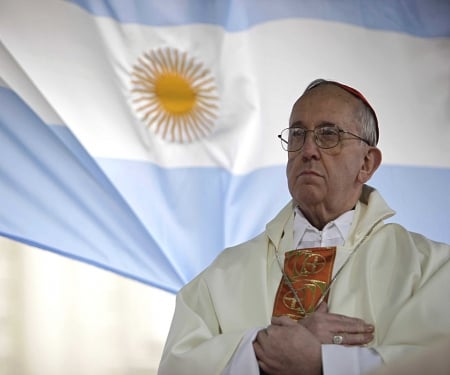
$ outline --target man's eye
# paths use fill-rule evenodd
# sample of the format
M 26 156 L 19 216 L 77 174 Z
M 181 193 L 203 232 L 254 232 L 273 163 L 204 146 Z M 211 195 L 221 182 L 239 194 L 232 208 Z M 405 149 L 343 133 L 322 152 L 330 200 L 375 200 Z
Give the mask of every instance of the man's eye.
M 291 136 L 296 137 L 303 137 L 304 133 L 304 130 L 300 128 L 295 128 L 291 130 Z
M 324 127 L 319 129 L 319 134 L 325 136 L 334 136 L 338 134 L 338 130 L 336 128 L 332 127 Z

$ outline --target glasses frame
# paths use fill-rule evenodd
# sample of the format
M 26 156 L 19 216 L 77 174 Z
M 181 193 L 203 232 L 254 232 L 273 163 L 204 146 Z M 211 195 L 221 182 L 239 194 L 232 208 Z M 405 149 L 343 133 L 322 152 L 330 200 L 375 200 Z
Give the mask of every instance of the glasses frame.
M 330 149 L 335 147 L 339 145 L 342 140 L 349 139 L 353 138 L 342 138 L 340 134 L 346 134 L 350 135 L 354 137 L 353 139 L 357 139 L 365 143 L 370 146 L 369 141 L 351 132 L 343 130 L 335 125 L 328 125 L 326 126 L 319 126 L 312 130 L 306 129 L 299 127 L 289 127 L 282 130 L 280 134 L 278 134 L 278 138 L 280 139 L 283 150 L 290 152 L 296 152 L 301 150 L 306 143 L 306 139 L 307 133 L 312 132 L 314 136 L 313 138 L 315 143 L 319 148 L 324 149 Z M 320 145 L 318 140 L 318 136 L 315 132 L 320 129 L 325 127 L 329 127 L 337 129 L 338 133 L 338 139 L 336 144 L 332 146 L 326 147 Z M 292 150 L 288 150 L 288 141 L 283 137 L 283 133 L 287 132 L 291 129 L 299 129 L 304 130 L 303 141 L 300 147 L 296 149 Z

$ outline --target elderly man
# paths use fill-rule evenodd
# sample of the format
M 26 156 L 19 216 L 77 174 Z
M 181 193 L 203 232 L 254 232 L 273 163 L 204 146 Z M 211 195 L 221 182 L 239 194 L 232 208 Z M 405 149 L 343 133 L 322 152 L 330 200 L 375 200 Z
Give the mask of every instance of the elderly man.
M 177 297 L 176 310 L 159 369 L 159 374 L 363 374 L 406 353 L 415 351 L 450 332 L 450 301 L 445 290 L 450 284 L 450 246 L 431 241 L 396 224 L 386 224 L 382 221 L 394 214 L 377 191 L 366 184 L 381 163 L 381 152 L 376 146 L 378 139 L 378 125 L 375 113 L 363 95 L 351 87 L 332 81 L 318 80 L 311 83 L 294 105 L 291 113 L 289 127 L 280 134 L 282 146 L 288 152 L 287 173 L 288 185 L 292 199 L 256 238 L 221 253 L 212 265 L 181 290 Z

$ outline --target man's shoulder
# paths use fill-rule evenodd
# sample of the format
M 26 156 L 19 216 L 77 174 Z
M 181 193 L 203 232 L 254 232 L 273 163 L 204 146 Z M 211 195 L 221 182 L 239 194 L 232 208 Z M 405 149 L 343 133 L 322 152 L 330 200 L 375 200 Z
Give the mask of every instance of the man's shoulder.
M 441 264 L 450 263 L 450 245 L 432 240 L 421 234 L 409 230 L 397 223 L 386 223 L 379 228 L 373 235 L 368 243 L 369 253 L 374 256 L 387 256 L 391 257 L 395 252 L 396 256 L 393 258 L 405 263 L 414 264 L 422 269 L 430 267 L 437 270 Z
M 219 254 L 213 264 L 217 262 L 224 263 L 228 262 L 243 261 L 247 259 L 254 259 L 260 257 L 266 258 L 269 242 L 273 242 L 278 243 L 283 234 L 287 222 L 294 212 L 292 200 L 287 203 L 273 219 L 268 223 L 263 231 L 254 237 L 248 240 L 233 246 L 228 247 Z M 292 228 L 288 228 L 288 230 L 292 230 Z
M 264 231 L 253 238 L 241 243 L 234 246 L 229 247 L 222 251 L 217 257 L 213 264 L 218 263 L 224 263 L 240 261 L 258 256 L 265 256 L 267 249 L 267 245 L 268 239 L 267 235 L 265 231 Z
M 448 244 L 433 240 L 422 234 L 409 230 L 401 225 L 397 223 L 391 222 L 393 223 L 385 223 L 383 227 L 383 231 L 389 235 L 387 236 L 394 236 L 401 240 L 407 240 L 413 242 L 417 246 L 423 248 L 437 248 L 446 250 L 450 250 L 450 244 Z
M 184 287 L 182 289 L 184 294 L 188 292 L 186 291 L 201 287 L 201 285 L 212 285 L 219 286 L 218 280 L 230 280 L 252 272 L 267 260 L 267 245 L 267 235 L 263 232 L 255 237 L 238 245 L 227 248 L 220 253 L 218 255 L 208 267 L 207 267 Z

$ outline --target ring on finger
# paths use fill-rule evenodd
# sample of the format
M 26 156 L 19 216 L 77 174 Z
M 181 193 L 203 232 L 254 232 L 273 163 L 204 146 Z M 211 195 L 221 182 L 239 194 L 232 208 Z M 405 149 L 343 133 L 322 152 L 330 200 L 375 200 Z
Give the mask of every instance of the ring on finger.
M 339 345 L 343 343 L 343 336 L 341 335 L 334 335 L 332 339 L 332 343 L 338 345 Z

